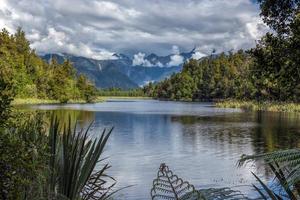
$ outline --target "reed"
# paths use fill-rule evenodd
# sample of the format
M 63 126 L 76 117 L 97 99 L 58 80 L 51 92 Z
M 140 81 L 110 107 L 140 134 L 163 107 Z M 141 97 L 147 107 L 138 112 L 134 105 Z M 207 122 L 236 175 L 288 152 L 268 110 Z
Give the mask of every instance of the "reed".
M 272 102 L 268 101 L 264 102 L 252 101 L 248 101 L 230 100 L 227 100 L 219 102 L 216 103 L 216 107 L 223 108 L 239 108 L 244 110 L 263 111 L 282 112 L 293 112 L 300 113 L 300 104 L 298 103 L 284 102 Z

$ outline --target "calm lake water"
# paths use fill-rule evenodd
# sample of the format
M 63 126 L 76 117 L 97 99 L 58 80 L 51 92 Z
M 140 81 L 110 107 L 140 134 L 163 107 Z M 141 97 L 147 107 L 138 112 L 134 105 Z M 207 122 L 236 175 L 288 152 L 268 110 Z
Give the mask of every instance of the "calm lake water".
M 291 114 L 264 112 L 245 112 L 238 109 L 224 109 L 216 108 L 210 103 L 196 103 L 166 102 L 151 100 L 111 100 L 105 103 L 89 104 L 55 105 L 42 105 L 30 106 L 31 110 L 52 110 L 62 119 L 66 119 L 68 115 L 78 119 L 80 124 L 85 126 L 94 121 L 91 133 L 93 137 L 99 136 L 104 128 L 115 127 L 109 141 L 104 155 L 109 156 L 108 161 L 112 166 L 109 172 L 118 182 L 117 187 L 132 185 L 134 186 L 120 192 L 116 199 L 139 200 L 150 199 L 150 191 L 153 180 L 161 163 L 165 163 L 179 176 L 193 184 L 198 188 L 223 187 L 231 187 L 251 196 L 255 195 L 250 185 L 256 182 L 250 171 L 256 173 L 267 182 L 272 179 L 262 163 L 251 163 L 241 168 L 237 168 L 237 162 L 242 154 L 253 154 L 273 151 L 277 149 L 300 147 L 300 115 Z

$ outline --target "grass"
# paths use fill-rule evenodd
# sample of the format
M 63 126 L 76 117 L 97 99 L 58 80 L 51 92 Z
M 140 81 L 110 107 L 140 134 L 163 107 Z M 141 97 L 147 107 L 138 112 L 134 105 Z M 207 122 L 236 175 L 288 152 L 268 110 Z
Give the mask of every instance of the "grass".
M 32 98 L 17 98 L 13 100 L 12 105 L 23 105 L 40 104 L 57 104 L 61 103 L 57 100 L 46 99 Z M 78 100 L 69 100 L 68 103 L 86 103 L 85 101 L 81 99 L 76 99 Z M 98 98 L 94 101 L 97 102 L 102 102 L 105 100 Z
M 299 103 L 279 102 L 271 102 L 267 101 L 265 102 L 249 101 L 229 100 L 224 100 L 226 101 L 217 102 L 216 105 L 217 107 L 224 108 L 238 108 L 246 110 L 261 111 L 283 112 L 291 112 L 300 113 L 300 105 Z
M 17 105 L 32 104 L 55 104 L 60 102 L 56 100 L 43 99 L 33 98 L 32 98 L 17 98 L 13 100 L 12 105 Z
M 42 104 L 58 104 L 61 103 L 57 100 L 46 99 L 32 98 L 16 98 L 12 103 L 12 105 L 23 105 Z M 109 99 L 152 99 L 149 97 L 139 97 L 113 96 L 99 96 L 95 99 L 94 103 L 97 103 L 106 101 Z M 85 101 L 81 99 L 76 99 L 78 100 L 69 100 L 68 102 L 69 104 L 76 103 L 86 103 Z

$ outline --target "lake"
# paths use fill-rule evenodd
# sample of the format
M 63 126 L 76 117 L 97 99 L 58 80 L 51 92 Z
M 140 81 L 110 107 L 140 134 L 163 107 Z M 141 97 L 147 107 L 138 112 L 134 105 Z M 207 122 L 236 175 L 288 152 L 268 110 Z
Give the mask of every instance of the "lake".
M 70 115 L 73 119 L 77 118 L 80 125 L 85 126 L 94 121 L 91 131 L 92 137 L 98 137 L 104 128 L 115 127 L 109 141 L 105 153 L 112 167 L 108 172 L 118 181 L 117 187 L 132 185 L 135 186 L 121 191 L 115 199 L 122 199 L 137 200 L 150 199 L 150 190 L 160 164 L 165 163 L 180 177 L 188 181 L 197 188 L 226 187 L 231 187 L 244 193 L 253 196 L 255 193 L 250 185 L 256 182 L 250 171 L 258 174 L 264 181 L 270 181 L 272 178 L 262 162 L 250 163 L 240 168 L 237 167 L 237 162 L 242 154 L 253 154 L 273 151 L 277 149 L 300 147 L 300 115 L 292 114 L 265 112 L 247 112 L 236 109 L 222 109 L 214 107 L 212 103 L 192 103 L 149 100 L 110 100 L 104 103 L 88 104 L 42 105 L 28 106 L 32 110 L 52 110 L 64 120 Z

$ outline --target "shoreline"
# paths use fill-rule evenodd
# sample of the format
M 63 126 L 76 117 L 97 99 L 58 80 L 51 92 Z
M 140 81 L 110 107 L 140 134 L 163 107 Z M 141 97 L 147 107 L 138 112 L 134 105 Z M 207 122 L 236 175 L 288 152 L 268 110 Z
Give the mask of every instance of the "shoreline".
M 300 103 L 284 102 L 275 102 L 267 101 L 261 102 L 253 101 L 249 101 L 229 100 L 225 100 L 223 101 L 217 102 L 216 101 L 215 106 L 219 108 L 239 108 L 244 110 L 257 111 L 264 111 L 277 112 L 296 113 L 300 113 Z
M 252 101 L 230 100 L 222 100 L 220 101 L 204 101 L 207 102 L 213 102 L 216 107 L 221 108 L 237 108 L 245 110 L 256 111 L 262 111 L 279 112 L 300 113 L 300 103 L 282 102 L 274 102 L 268 101 L 262 102 Z M 13 106 L 23 105 L 54 104 L 84 104 L 88 102 L 79 99 L 77 100 L 71 100 L 66 103 L 61 103 L 57 100 L 42 99 L 34 98 L 15 98 L 12 103 Z M 99 103 L 108 101 L 110 99 L 123 99 L 128 100 L 133 99 L 140 100 L 150 100 L 155 98 L 141 96 L 137 97 L 119 96 L 98 96 L 93 103 Z M 172 101 L 174 100 L 158 99 L 156 100 L 163 101 Z M 178 101 L 181 102 L 203 102 L 201 101 Z
M 102 100 L 113 99 L 142 99 L 140 100 L 146 99 L 144 100 L 151 99 L 155 99 L 151 97 L 141 96 L 134 96 L 136 97 L 132 96 L 100 96 L 98 97 L 104 99 Z
M 70 100 L 66 103 L 62 103 L 57 100 L 46 99 L 32 98 L 17 98 L 12 101 L 12 105 L 15 106 L 22 105 L 26 105 L 51 104 L 83 104 L 87 103 L 87 102 L 81 99 L 74 100 Z M 99 103 L 107 101 L 109 99 L 153 99 L 150 97 L 139 97 L 113 96 L 98 96 L 95 101 L 90 103 Z

